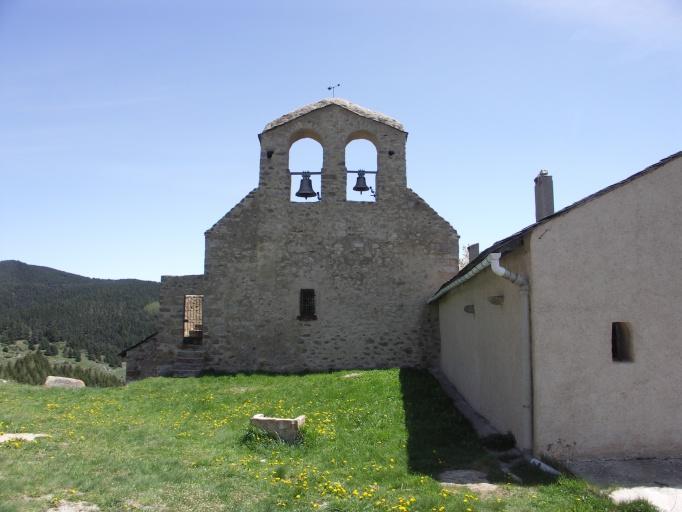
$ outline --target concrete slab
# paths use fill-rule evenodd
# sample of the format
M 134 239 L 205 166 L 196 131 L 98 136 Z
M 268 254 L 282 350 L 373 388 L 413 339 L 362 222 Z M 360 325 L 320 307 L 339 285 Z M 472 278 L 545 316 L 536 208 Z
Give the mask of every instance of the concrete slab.
M 609 496 L 617 503 L 633 501 L 639 499 L 644 499 L 663 512 L 682 512 L 682 458 L 668 458 L 663 459 L 602 460 L 584 461 L 575 461 L 566 464 L 569 469 L 577 475 L 594 484 L 609 487 L 616 487 Z
M 682 458 L 667 458 L 665 459 L 641 459 L 576 461 L 567 463 L 568 468 L 576 474 L 593 483 L 604 486 L 634 487 L 639 486 L 662 487 L 682 488 Z

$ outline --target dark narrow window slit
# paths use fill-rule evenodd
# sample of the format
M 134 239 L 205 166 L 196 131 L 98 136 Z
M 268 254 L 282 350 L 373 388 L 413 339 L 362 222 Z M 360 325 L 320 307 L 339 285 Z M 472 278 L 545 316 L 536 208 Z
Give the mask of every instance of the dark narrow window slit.
M 626 322 L 613 322 L 612 325 L 611 341 L 612 353 L 612 360 L 615 362 L 634 362 L 634 354 L 630 324 Z
M 317 319 L 315 305 L 315 289 L 300 289 L 300 298 L 299 302 L 300 306 L 300 313 L 297 318 L 302 321 L 315 320 Z

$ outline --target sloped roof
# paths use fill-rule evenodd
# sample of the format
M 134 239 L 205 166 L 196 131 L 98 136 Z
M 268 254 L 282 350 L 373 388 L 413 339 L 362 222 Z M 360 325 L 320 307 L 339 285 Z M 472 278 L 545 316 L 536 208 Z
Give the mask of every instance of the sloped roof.
M 435 295 L 460 277 L 465 275 L 472 269 L 482 261 L 491 253 L 499 252 L 503 254 L 509 252 L 522 244 L 524 236 L 539 226 L 553 219 L 563 215 L 587 203 L 658 169 L 670 162 L 682 157 L 682 150 L 667 157 L 652 165 L 628 177 L 621 181 L 606 187 L 526 227 L 510 236 L 496 242 L 482 252 L 450 279 L 444 283 L 434 294 Z
M 343 98 L 327 98 L 314 103 L 309 104 L 282 116 L 272 121 L 265 126 L 263 132 L 267 131 L 282 125 L 316 110 L 332 105 L 337 105 L 363 117 L 385 124 L 401 131 L 405 131 L 403 125 L 395 119 L 378 112 L 373 111 L 344 99 Z

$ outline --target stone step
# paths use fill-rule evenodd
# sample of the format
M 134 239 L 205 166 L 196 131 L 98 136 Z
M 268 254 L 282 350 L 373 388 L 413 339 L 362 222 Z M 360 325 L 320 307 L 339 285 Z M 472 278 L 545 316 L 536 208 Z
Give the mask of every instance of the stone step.
M 182 364 L 186 363 L 191 364 L 203 364 L 205 360 L 204 358 L 187 358 L 181 357 L 183 358 L 176 358 L 174 362 L 174 364 Z
M 204 361 L 203 359 L 199 360 L 200 359 L 194 360 L 188 360 L 176 359 L 173 365 L 176 366 L 202 366 L 204 365 Z
M 204 346 L 187 344 L 180 347 L 177 352 L 173 366 L 172 374 L 177 377 L 194 377 L 199 375 L 205 368 L 206 350 Z
M 195 366 L 180 365 L 172 367 L 174 372 L 181 371 L 190 371 L 199 372 L 203 370 L 205 368 L 202 366 Z
M 178 346 L 179 350 L 194 351 L 203 351 L 205 350 L 205 346 L 201 345 L 189 344 L 182 344 Z
M 174 359 L 176 363 L 182 363 L 186 362 L 191 363 L 202 363 L 206 359 L 202 356 L 203 357 L 194 357 L 178 356 Z

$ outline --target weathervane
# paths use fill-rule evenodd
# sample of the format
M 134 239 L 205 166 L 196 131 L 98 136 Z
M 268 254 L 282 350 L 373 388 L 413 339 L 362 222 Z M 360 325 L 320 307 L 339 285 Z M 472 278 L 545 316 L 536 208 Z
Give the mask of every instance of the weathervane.
M 341 84 L 339 82 L 338 84 L 329 86 L 327 89 L 332 91 L 332 94 L 334 98 L 335 96 L 335 90 L 336 88 L 341 86 Z

